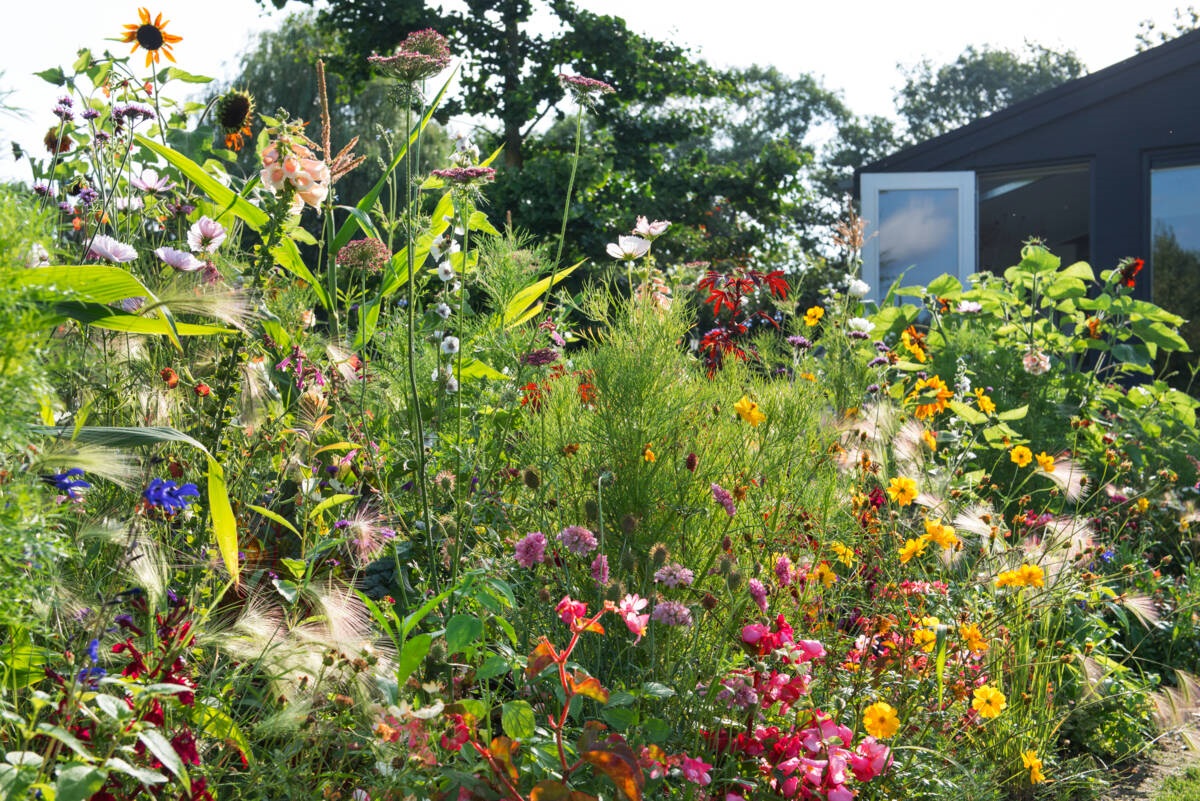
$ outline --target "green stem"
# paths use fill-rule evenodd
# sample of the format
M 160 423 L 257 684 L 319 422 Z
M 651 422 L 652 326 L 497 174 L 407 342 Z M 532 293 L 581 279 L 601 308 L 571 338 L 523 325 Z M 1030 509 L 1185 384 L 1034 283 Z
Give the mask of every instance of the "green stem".
M 556 281 L 565 242 L 565 238 L 570 206 L 581 150 L 583 109 L 581 104 L 577 113 L 576 138 L 574 156 L 572 162 L 560 231 L 560 235 L 550 281 L 542 304 L 547 303 Z

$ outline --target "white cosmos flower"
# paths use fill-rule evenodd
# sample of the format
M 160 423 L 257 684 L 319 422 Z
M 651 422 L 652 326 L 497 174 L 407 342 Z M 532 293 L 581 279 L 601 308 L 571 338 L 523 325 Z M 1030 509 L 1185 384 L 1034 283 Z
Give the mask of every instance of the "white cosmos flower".
M 651 245 L 650 241 L 639 236 L 618 236 L 618 243 L 611 243 L 607 245 L 606 251 L 612 258 L 622 261 L 631 261 L 645 256 Z

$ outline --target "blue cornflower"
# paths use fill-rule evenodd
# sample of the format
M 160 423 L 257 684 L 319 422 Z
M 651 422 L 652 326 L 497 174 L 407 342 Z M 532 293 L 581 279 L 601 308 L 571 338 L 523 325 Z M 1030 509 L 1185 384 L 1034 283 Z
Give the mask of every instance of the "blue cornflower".
M 80 496 L 77 490 L 88 489 L 93 485 L 79 477 L 83 476 L 84 472 L 81 468 L 72 468 L 63 473 L 42 476 L 43 480 L 53 485 L 60 491 L 73 500 L 79 500 Z
M 200 494 L 195 484 L 189 482 L 179 487 L 174 481 L 155 478 L 143 492 L 143 498 L 149 506 L 162 509 L 165 514 L 172 515 L 186 508 L 191 502 L 190 498 L 197 498 Z

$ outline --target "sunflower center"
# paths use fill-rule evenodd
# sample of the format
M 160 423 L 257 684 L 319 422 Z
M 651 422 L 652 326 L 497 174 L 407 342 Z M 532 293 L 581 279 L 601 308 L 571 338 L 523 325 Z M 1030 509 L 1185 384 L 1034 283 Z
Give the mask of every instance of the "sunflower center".
M 232 94 L 227 96 L 218 110 L 219 123 L 226 131 L 237 131 L 247 124 L 251 106 L 249 97 L 238 94 Z
M 164 38 L 162 33 L 155 25 L 149 24 L 143 24 L 136 31 L 135 37 L 139 45 L 147 51 L 152 51 L 160 49 L 164 43 Z

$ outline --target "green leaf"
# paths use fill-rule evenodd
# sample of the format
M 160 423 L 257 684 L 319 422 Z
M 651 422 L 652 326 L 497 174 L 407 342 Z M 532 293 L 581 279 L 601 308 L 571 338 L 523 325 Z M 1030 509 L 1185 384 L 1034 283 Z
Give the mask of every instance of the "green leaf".
M 289 604 L 294 604 L 298 596 L 299 586 L 293 581 L 274 577 L 271 581 L 276 590 L 283 599 Z
M 482 379 L 507 381 L 511 378 L 505 375 L 486 364 L 476 359 L 470 359 L 465 361 L 460 370 L 456 370 L 456 375 L 459 380 L 468 379 Z
M 64 70 L 60 67 L 53 68 L 33 73 L 35 75 L 56 86 L 64 86 L 66 83 L 66 76 Z
M 134 766 L 124 760 L 117 757 L 109 757 L 105 763 L 105 767 L 112 771 L 128 775 L 148 787 L 158 784 L 162 784 L 168 782 L 168 777 L 162 773 L 148 768 L 143 768 Z
M 301 579 L 307 571 L 307 563 L 302 560 L 290 558 L 281 558 L 280 562 L 289 572 L 294 579 Z
M 103 785 L 107 777 L 106 773 L 98 768 L 89 765 L 74 763 L 59 767 L 55 788 L 55 801 L 85 801 L 98 792 Z
M 675 690 L 663 684 L 656 682 L 648 682 L 643 684 L 642 691 L 646 697 L 657 699 L 666 699 L 676 696 Z
M 484 212 L 476 210 L 472 212 L 468 220 L 467 229 L 473 231 L 480 231 L 495 236 L 499 236 L 500 232 L 490 223 L 487 216 Z
M 528 702 L 521 700 L 506 702 L 502 707 L 501 716 L 501 725 L 505 734 L 515 740 L 525 740 L 533 737 L 536 732 L 536 718 L 533 708 Z
M 1080 261 L 1072 264 L 1063 270 L 1059 275 L 1063 276 L 1078 279 L 1082 281 L 1089 282 L 1095 281 L 1094 272 L 1088 263 Z
M 511 666 L 506 658 L 498 654 L 491 654 L 476 671 L 475 676 L 477 680 L 486 680 L 509 673 L 511 670 Z
M 623 707 L 611 708 L 605 707 L 600 713 L 603 720 L 610 726 L 618 731 L 625 732 L 638 723 L 640 717 L 638 712 L 635 708 Z
M 248 761 L 252 760 L 253 755 L 248 741 L 237 725 L 230 716 L 220 709 L 207 703 L 197 703 L 192 708 L 192 720 L 202 734 L 214 739 L 233 743 Z
M 173 66 L 166 68 L 166 81 L 173 80 L 177 80 L 186 83 L 202 84 L 211 82 L 215 79 L 207 76 L 192 74 Z
M 182 760 L 170 742 L 158 729 L 144 729 L 138 733 L 138 738 L 166 769 L 175 775 L 190 793 L 191 783 Z
M 293 524 L 277 513 L 264 507 L 252 504 L 246 504 L 247 508 L 264 517 L 274 522 L 299 537 L 300 533 Z
M 94 759 L 86 744 L 79 740 L 62 727 L 43 722 L 37 724 L 36 728 L 39 733 L 57 740 L 67 747 L 76 754 L 86 760 Z
M 451 655 L 462 651 L 469 645 L 476 643 L 481 639 L 484 628 L 483 623 L 475 616 L 461 614 L 452 616 L 447 623 L 445 636 L 447 649 Z
M 340 493 L 329 497 L 320 502 L 308 515 L 309 520 L 314 519 L 328 509 L 356 499 L 358 496 L 351 494 Z
M 997 415 L 998 419 L 1006 421 L 1014 421 L 1024 419 L 1028 411 L 1028 404 L 1001 412 Z
M 45 319 L 43 327 L 55 326 L 69 318 L 94 327 L 123 332 L 162 336 L 205 336 L 237 334 L 235 329 L 212 325 L 169 322 L 160 317 L 146 317 L 121 310 L 102 304 L 71 301 L 60 301 L 49 307 L 53 314 Z
M 652 718 L 645 721 L 642 725 L 642 731 L 648 741 L 652 743 L 663 743 L 670 737 L 672 731 L 670 726 L 665 720 L 658 718 Z
M 396 664 L 396 679 L 398 685 L 403 686 L 428 654 L 432 645 L 433 637 L 428 634 L 419 634 L 403 642 Z
M 963 287 L 961 283 L 955 276 L 948 274 L 944 274 L 931 281 L 927 287 L 927 291 L 932 295 L 943 298 L 952 299 L 963 292 Z
M 959 401 L 950 401 L 947 405 L 955 414 L 969 424 L 974 425 L 981 425 L 986 423 L 988 419 L 987 415 L 976 409 Z
M 560 282 L 572 273 L 585 262 L 581 261 L 573 265 L 544 278 L 522 289 L 506 304 L 502 318 L 502 326 L 509 327 L 515 325 L 517 320 L 525 315 L 532 304 L 543 296 L 551 286 Z

